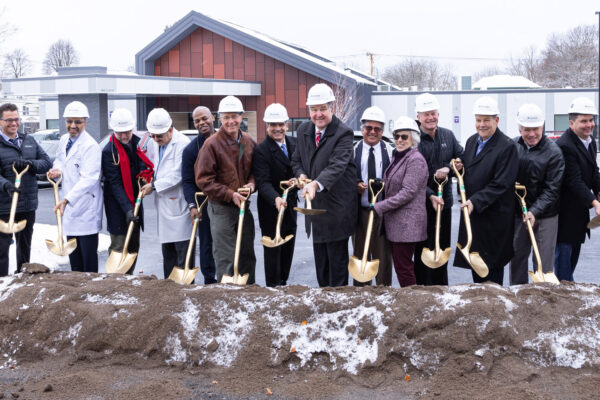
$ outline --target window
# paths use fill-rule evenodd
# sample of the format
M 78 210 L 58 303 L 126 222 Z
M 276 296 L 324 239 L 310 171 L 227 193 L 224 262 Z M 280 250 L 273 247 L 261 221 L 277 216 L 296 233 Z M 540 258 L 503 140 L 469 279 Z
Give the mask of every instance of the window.
M 59 129 L 59 119 L 49 119 L 47 120 L 46 121 L 46 129 Z
M 289 128 L 288 133 L 289 136 L 296 137 L 297 135 L 297 130 L 300 125 L 304 122 L 310 121 L 309 120 L 309 118 L 290 118 L 289 122 L 290 124 Z

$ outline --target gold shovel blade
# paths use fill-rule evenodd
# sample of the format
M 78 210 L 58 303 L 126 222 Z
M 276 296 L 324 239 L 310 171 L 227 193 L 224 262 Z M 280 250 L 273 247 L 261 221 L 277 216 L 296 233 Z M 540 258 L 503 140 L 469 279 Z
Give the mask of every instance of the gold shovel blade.
M 168 278 L 168 279 L 181 284 L 190 284 L 194 281 L 195 277 L 199 270 L 199 268 L 197 267 L 188 270 L 177 267 L 174 267 Z
M 8 234 L 15 233 L 22 231 L 25 227 L 26 226 L 27 220 L 22 220 L 18 222 L 11 224 L 5 222 L 0 220 L 0 232 Z
M 560 284 L 560 282 L 557 277 L 553 272 L 548 272 L 550 273 L 545 273 L 543 274 L 544 278 L 544 281 L 547 282 L 555 284 Z
M 354 256 L 351 256 L 349 262 L 348 268 L 351 276 L 358 282 L 368 282 L 375 278 L 378 272 L 379 260 L 366 261 L 364 269 L 362 266 L 362 260 Z
M 540 283 L 545 282 L 544 275 L 538 270 L 535 271 L 537 272 L 528 271 L 528 273 L 534 283 Z
M 294 210 L 301 213 L 305 215 L 317 215 L 322 214 L 326 212 L 326 210 L 322 209 L 312 209 L 304 208 L 294 207 Z
M 451 248 L 447 248 L 443 251 L 439 251 L 431 250 L 427 248 L 423 248 L 421 256 L 421 259 L 424 264 L 430 268 L 435 269 L 440 267 L 447 263 L 451 254 Z
M 123 274 L 127 272 L 131 267 L 135 261 L 138 253 L 123 253 L 115 251 L 111 251 L 105 265 L 107 273 L 114 273 Z
M 485 262 L 477 252 L 469 253 L 469 249 L 463 249 L 461 245 L 457 242 L 457 247 L 472 268 L 481 278 L 485 278 L 489 274 L 489 270 Z
M 221 283 L 231 283 L 237 285 L 246 285 L 249 277 L 249 273 L 247 273 L 243 275 L 232 275 L 234 276 L 224 275 L 222 276 Z
M 590 220 L 591 221 L 587 224 L 587 228 L 590 229 L 594 229 L 600 226 L 600 215 L 598 215 L 596 216 Z
M 45 241 L 48 249 L 54 254 L 61 256 L 66 256 L 72 253 L 76 249 L 77 245 L 76 239 L 74 238 L 69 240 L 65 243 L 60 243 L 58 244 L 51 240 L 47 239 Z
M 272 239 L 268 236 L 263 236 L 261 240 L 261 243 L 266 247 L 272 248 L 275 247 L 282 245 L 286 243 L 294 237 L 293 233 L 292 235 L 289 235 L 284 238 L 277 238 Z

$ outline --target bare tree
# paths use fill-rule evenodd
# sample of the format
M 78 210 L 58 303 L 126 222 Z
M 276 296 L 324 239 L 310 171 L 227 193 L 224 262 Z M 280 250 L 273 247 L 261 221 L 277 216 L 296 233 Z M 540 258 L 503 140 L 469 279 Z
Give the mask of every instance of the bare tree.
M 74 65 L 78 63 L 79 57 L 77 52 L 70 41 L 71 40 L 60 39 L 53 43 L 50 47 L 46 55 L 44 62 L 44 70 L 46 74 L 50 74 L 54 72 L 57 72 L 59 67 L 64 67 Z
M 524 49 L 521 57 L 517 59 L 511 59 L 511 64 L 508 71 L 511 75 L 523 76 L 533 82 L 537 82 L 540 81 L 542 73 L 541 68 L 542 64 L 540 56 L 535 45 L 531 45 Z
M 401 87 L 417 86 L 421 90 L 451 90 L 457 88 L 457 79 L 449 66 L 445 66 L 430 60 L 423 60 L 416 58 L 409 58 L 386 69 L 383 74 L 382 79 Z
M 487 66 L 483 68 L 477 72 L 472 75 L 473 84 L 483 78 L 496 75 L 505 74 L 508 72 L 504 70 L 497 66 L 493 65 L 489 66 Z
M 6 9 L 7 8 L 4 7 L 0 8 L 0 44 L 2 43 L 11 35 L 17 30 L 13 25 L 7 22 L 6 21 Z
M 31 70 L 32 64 L 27 55 L 23 49 L 16 49 L 12 52 L 4 55 L 4 71 L 6 75 L 12 78 L 19 78 L 29 74 Z
M 357 117 L 360 110 L 359 94 L 355 84 L 349 84 L 346 77 L 339 75 L 333 87 L 335 99 L 333 106 L 333 110 L 336 116 L 343 122 L 350 126 L 354 125 L 353 122 Z

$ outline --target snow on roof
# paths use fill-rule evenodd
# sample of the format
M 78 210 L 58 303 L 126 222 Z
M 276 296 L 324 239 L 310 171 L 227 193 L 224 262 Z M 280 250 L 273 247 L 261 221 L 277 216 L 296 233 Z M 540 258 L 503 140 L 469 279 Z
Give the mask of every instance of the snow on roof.
M 506 89 L 529 88 L 540 88 L 541 86 L 522 76 L 504 75 L 494 75 L 492 76 L 486 77 L 479 80 L 473 85 L 473 89 L 485 90 L 492 89 Z

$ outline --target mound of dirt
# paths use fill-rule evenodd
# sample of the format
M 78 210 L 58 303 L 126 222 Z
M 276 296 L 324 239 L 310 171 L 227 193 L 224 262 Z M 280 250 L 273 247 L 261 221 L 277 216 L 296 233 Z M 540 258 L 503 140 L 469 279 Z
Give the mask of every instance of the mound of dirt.
M 383 287 L 314 289 L 296 286 L 273 289 L 258 287 L 182 285 L 154 278 L 63 272 L 46 273 L 41 266 L 28 266 L 25 273 L 0 279 L 0 398 L 54 399 L 283 398 L 381 398 L 508 399 L 595 398 L 600 381 L 600 287 L 586 284 L 540 284 L 503 288 L 493 284 L 395 289 Z

